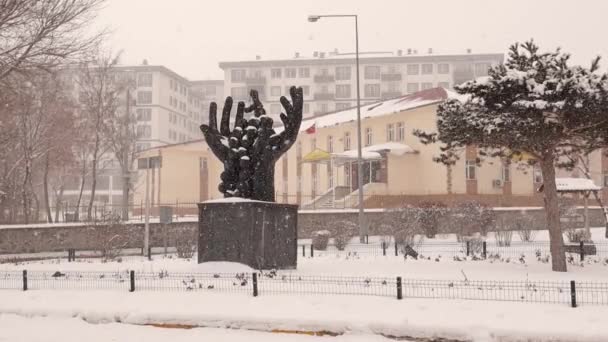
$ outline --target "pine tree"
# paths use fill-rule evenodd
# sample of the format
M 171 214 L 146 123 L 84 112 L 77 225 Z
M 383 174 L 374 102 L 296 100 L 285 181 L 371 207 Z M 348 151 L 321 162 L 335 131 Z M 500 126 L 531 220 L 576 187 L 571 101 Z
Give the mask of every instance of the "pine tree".
M 438 107 L 437 133 L 414 132 L 425 143 L 442 142 L 442 155 L 437 160 L 446 159 L 449 151 L 469 146 L 477 146 L 485 156 L 500 157 L 510 160 L 524 153 L 533 157 L 530 163 L 539 163 L 544 181 L 544 202 L 551 249 L 553 271 L 567 271 L 558 211 L 558 200 L 555 179 L 555 167 L 573 168 L 572 155 L 586 155 L 592 151 L 608 146 L 608 74 L 598 72 L 599 57 L 594 59 L 590 68 L 568 65 L 570 55 L 560 52 L 540 53 L 538 46 L 532 41 L 521 44 L 512 44 L 506 63 L 488 69 L 488 76 L 454 87 L 462 96 L 458 99 L 449 99 Z

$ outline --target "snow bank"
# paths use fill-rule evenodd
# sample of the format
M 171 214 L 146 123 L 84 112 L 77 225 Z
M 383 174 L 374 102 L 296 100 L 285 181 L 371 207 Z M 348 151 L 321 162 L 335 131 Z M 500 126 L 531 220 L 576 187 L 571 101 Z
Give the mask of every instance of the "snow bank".
M 196 264 L 190 267 L 190 271 L 200 273 L 248 273 L 255 272 L 255 270 L 248 266 L 240 263 L 232 262 L 204 262 L 206 263 Z
M 34 317 L 42 316 L 55 317 L 76 317 L 91 323 L 106 323 L 119 322 L 131 324 L 180 324 L 214 328 L 225 328 L 270 331 L 277 329 L 307 331 L 326 331 L 355 334 L 381 334 L 398 336 L 430 337 L 478 341 L 519 341 L 523 340 L 584 342 L 608 340 L 608 325 L 604 324 L 604 318 L 608 313 L 608 307 L 585 306 L 573 309 L 565 305 L 546 304 L 526 304 L 502 302 L 486 302 L 439 300 L 422 300 L 406 298 L 401 301 L 391 298 L 336 296 L 280 296 L 254 297 L 243 295 L 232 295 L 197 293 L 123 292 L 30 291 L 26 292 L 4 291 L 0 293 L 0 313 Z

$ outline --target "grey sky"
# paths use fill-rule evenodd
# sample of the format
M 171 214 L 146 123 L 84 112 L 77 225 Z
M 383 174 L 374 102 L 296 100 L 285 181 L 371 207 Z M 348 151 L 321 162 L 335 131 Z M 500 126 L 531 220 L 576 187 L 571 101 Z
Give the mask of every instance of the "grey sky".
M 462 53 L 469 47 L 475 52 L 504 52 L 511 43 L 533 38 L 546 50 L 560 46 L 573 55 L 573 61 L 587 65 L 594 56 L 600 55 L 605 59 L 602 64 L 605 69 L 608 64 L 608 45 L 604 37 L 608 29 L 605 17 L 608 12 L 608 1 L 604 0 L 382 0 L 305 0 L 298 1 L 264 0 L 253 1 L 246 0 L 109 0 L 99 18 L 99 23 L 113 30 L 110 44 L 113 50 L 124 50 L 123 64 L 139 64 L 145 57 L 152 65 L 162 64 L 190 79 L 224 78 L 217 62 L 254 59 L 257 54 L 264 59 L 292 57 L 296 50 L 307 56 L 314 51 L 329 51 L 337 48 L 342 52 L 354 51 L 353 24 L 349 19 L 323 19 L 315 24 L 306 21 L 307 14 L 359 14 L 360 28 L 360 45 L 362 51 L 380 51 L 412 48 L 424 53 L 431 46 L 436 53 Z

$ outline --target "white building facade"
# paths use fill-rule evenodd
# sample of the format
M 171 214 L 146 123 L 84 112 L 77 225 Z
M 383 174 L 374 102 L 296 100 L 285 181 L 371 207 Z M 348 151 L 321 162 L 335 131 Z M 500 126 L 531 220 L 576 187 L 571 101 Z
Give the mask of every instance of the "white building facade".
M 237 100 L 247 100 L 250 88 L 258 90 L 268 112 L 277 117 L 282 109 L 279 100 L 280 96 L 289 96 L 289 86 L 295 85 L 303 87 L 305 99 L 304 117 L 308 117 L 329 112 L 337 111 L 356 106 L 356 71 L 354 54 L 341 54 L 336 51 L 331 53 L 315 52 L 312 57 L 302 57 L 297 52 L 293 58 L 280 60 L 264 60 L 258 57 L 255 61 L 221 62 L 220 67 L 224 72 L 224 92 Z M 474 78 L 487 75 L 488 68 L 503 62 L 504 54 L 475 54 L 471 53 L 448 55 L 431 54 L 420 55 L 410 49 L 405 53 L 400 50 L 395 53 L 360 53 L 360 88 L 362 105 L 396 97 L 435 87 L 451 88 L 455 85 Z

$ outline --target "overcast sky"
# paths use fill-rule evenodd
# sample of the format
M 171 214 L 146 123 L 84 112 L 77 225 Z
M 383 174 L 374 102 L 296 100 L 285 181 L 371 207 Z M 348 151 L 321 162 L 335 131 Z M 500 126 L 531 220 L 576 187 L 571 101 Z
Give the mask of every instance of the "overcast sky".
M 112 30 L 110 45 L 113 50 L 123 50 L 123 64 L 139 64 L 146 58 L 151 65 L 164 65 L 190 79 L 223 79 L 223 74 L 217 65 L 221 61 L 250 60 L 259 54 L 263 59 L 289 58 L 297 51 L 304 55 L 311 55 L 313 51 L 329 51 L 337 48 L 342 52 L 354 52 L 354 25 L 350 19 L 323 19 L 315 24 L 306 21 L 307 14 L 359 14 L 360 51 L 393 51 L 410 48 L 423 52 L 432 47 L 436 53 L 463 53 L 469 47 L 475 52 L 505 52 L 510 43 L 534 38 L 544 50 L 560 47 L 571 53 L 573 62 L 588 65 L 593 56 L 600 55 L 604 58 L 603 67 L 608 66 L 608 41 L 605 36 L 608 31 L 608 0 L 602 0 L 328 0 L 303 0 L 297 1 L 275 0 L 109 0 L 100 14 L 98 23 Z

